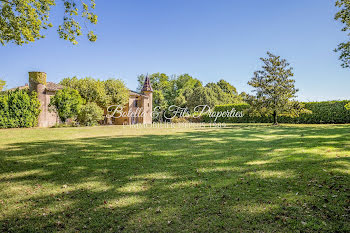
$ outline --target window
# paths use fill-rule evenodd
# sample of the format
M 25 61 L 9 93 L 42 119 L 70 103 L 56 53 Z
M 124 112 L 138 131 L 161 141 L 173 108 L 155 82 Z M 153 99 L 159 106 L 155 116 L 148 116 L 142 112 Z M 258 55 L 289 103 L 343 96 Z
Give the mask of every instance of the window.
M 134 107 L 138 107 L 138 100 L 134 100 Z

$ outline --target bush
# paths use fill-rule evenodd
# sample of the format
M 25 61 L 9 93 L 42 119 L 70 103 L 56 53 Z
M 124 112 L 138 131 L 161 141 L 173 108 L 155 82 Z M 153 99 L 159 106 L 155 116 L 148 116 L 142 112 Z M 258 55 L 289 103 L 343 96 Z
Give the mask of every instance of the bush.
M 50 107 L 54 107 L 58 114 L 62 122 L 66 122 L 66 120 L 70 118 L 75 119 L 77 116 L 81 107 L 84 103 L 84 102 L 83 98 L 79 95 L 78 91 L 70 88 L 65 88 L 56 92 L 55 96 L 51 97 L 50 106 Z
M 0 96 L 0 128 L 10 128 L 29 127 L 33 127 L 37 125 L 38 121 L 38 117 L 40 113 L 40 103 L 37 97 L 36 91 L 29 94 L 27 90 L 22 90 L 16 89 L 18 90 L 3 92 Z
M 82 106 L 79 112 L 78 117 L 78 121 L 81 125 L 90 126 L 97 125 L 98 123 L 98 121 L 103 120 L 103 111 L 97 104 L 92 102 L 93 103 L 87 103 L 87 104 Z
M 337 124 L 350 123 L 350 111 L 347 111 L 345 107 L 346 105 L 350 105 L 350 101 L 325 101 L 323 102 L 304 102 L 305 108 L 311 111 L 313 113 L 309 114 L 303 113 L 296 117 L 286 116 L 282 116 L 284 115 L 278 117 L 280 123 L 289 123 L 312 124 Z M 235 117 L 222 117 L 218 118 L 216 122 L 237 123 L 272 123 L 273 121 L 272 117 L 264 116 L 256 116 L 248 114 L 248 109 L 251 107 L 247 104 L 239 104 L 237 105 L 223 105 L 215 106 L 214 110 L 215 112 L 224 111 L 231 111 L 233 107 L 237 111 L 243 111 L 244 115 L 245 116 L 237 118 Z M 214 119 L 209 117 L 207 114 L 202 117 L 205 122 L 214 122 Z

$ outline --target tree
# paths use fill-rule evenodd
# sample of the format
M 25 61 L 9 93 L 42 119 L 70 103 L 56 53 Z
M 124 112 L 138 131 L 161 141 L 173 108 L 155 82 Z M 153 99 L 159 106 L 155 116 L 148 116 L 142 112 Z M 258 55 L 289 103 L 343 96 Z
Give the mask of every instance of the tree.
M 200 105 L 206 105 L 212 108 L 216 105 L 218 104 L 217 96 L 215 92 L 211 89 L 207 87 L 198 87 L 196 88 L 195 88 L 190 96 L 189 95 L 188 102 L 188 107 L 189 107 L 191 111 L 195 109 L 194 108 Z
M 230 83 L 222 79 L 221 80 L 220 79 L 218 83 L 217 81 L 217 85 L 226 93 L 230 94 L 237 95 L 237 91 L 235 87 L 230 84 Z
M 72 118 L 76 118 L 84 102 L 83 98 L 79 95 L 78 91 L 71 88 L 64 88 L 64 89 L 57 91 L 55 95 L 51 98 L 50 105 L 48 106 L 53 107 L 54 107 L 57 112 L 59 117 L 62 122 L 66 122 L 67 119 Z
M 124 82 L 118 79 L 109 79 L 105 81 L 97 80 L 90 77 L 79 79 L 75 77 L 71 78 L 65 78 L 59 83 L 64 86 L 72 88 L 78 91 L 81 96 L 88 102 L 93 102 L 97 104 L 102 108 L 106 108 L 111 105 L 123 105 L 127 103 L 129 94 L 129 91 L 125 85 Z
M 129 98 L 129 89 L 128 89 L 123 81 L 118 79 L 109 79 L 105 81 L 104 82 L 104 87 L 107 98 L 106 97 L 105 108 L 109 105 L 123 105 L 128 102 Z
M 188 103 L 189 96 L 191 96 L 193 92 L 194 89 L 198 87 L 202 87 L 202 85 L 201 81 L 195 78 L 194 78 L 188 74 L 181 74 L 183 75 L 176 76 L 173 81 L 172 90 L 171 100 L 174 101 L 171 103 L 181 107 L 187 107 Z
M 267 52 L 268 58 L 261 58 L 261 60 L 264 64 L 261 70 L 255 72 L 254 77 L 247 83 L 254 88 L 253 92 L 256 92 L 256 96 L 249 96 L 248 101 L 254 110 L 263 111 L 268 115 L 272 114 L 274 126 L 278 124 L 277 117 L 281 114 L 288 112 L 292 112 L 293 106 L 295 106 L 295 101 L 292 101 L 298 91 L 294 86 L 295 81 L 291 78 L 294 75 L 290 66 L 285 59 L 281 59 L 280 56 L 276 56 L 269 52 Z
M 212 89 L 216 96 L 218 104 L 222 105 L 227 104 L 237 104 L 243 102 L 242 98 L 237 93 L 236 88 L 224 80 L 221 80 L 217 83 L 209 83 L 205 86 L 208 88 Z
M 6 81 L 4 81 L 0 79 L 0 91 L 2 91 L 6 84 Z
M 12 42 L 18 45 L 35 41 L 45 37 L 41 32 L 53 26 L 52 21 L 49 20 L 49 14 L 52 7 L 56 4 L 56 0 L 0 0 L 0 41 L 2 45 Z M 83 0 L 79 1 L 75 0 L 63 0 L 64 12 L 63 23 L 59 25 L 57 30 L 60 37 L 73 43 L 73 44 L 77 44 L 77 37 L 83 35 L 81 24 L 86 25 L 86 22 L 93 24 L 97 24 L 97 16 L 92 12 L 95 8 L 95 0 Z M 89 41 L 96 41 L 97 37 L 91 29 L 87 34 Z
M 350 32 L 350 0 L 337 0 L 335 4 L 337 6 L 336 7 L 340 8 L 340 11 L 336 13 L 335 18 L 335 20 L 338 20 L 344 24 L 344 26 L 341 30 L 345 32 Z M 335 52 L 340 52 L 340 56 L 339 58 L 342 62 L 342 67 L 345 68 L 350 68 L 350 40 L 349 41 L 341 43 L 338 46 L 335 50 Z M 350 33 L 347 34 L 349 38 L 350 39 Z
M 93 126 L 98 124 L 98 121 L 101 121 L 103 118 L 103 110 L 95 103 L 87 103 L 87 104 L 82 106 L 79 112 L 78 117 L 78 122 L 82 125 L 89 126 Z
M 346 106 L 345 104 L 345 108 L 348 110 L 350 110 L 350 104 L 349 102 Z

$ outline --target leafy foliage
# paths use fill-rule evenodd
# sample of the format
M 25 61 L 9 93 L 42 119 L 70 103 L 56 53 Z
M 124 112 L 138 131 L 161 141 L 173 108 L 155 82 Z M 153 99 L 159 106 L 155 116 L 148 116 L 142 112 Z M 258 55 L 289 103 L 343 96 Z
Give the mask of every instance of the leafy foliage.
M 32 127 L 36 126 L 38 122 L 38 118 L 40 111 L 39 106 L 40 108 L 40 103 L 35 92 L 29 94 L 27 90 L 20 90 L 18 89 L 14 91 L 8 91 L 0 95 L 0 128 L 11 128 L 28 127 Z
M 237 94 L 236 88 L 227 82 L 223 80 L 221 80 L 217 83 L 208 83 L 205 87 L 209 88 L 210 89 L 215 93 L 215 97 L 220 105 L 225 104 L 232 104 L 239 103 L 243 101 L 241 97 Z
M 46 30 L 54 25 L 49 21 L 49 14 L 52 7 L 56 4 L 56 0 L 0 0 L 0 42 L 4 45 L 10 42 L 13 42 L 19 45 L 37 40 L 46 37 L 42 34 L 42 30 Z M 93 24 L 97 24 L 97 16 L 92 12 L 95 8 L 95 0 L 78 1 L 74 0 L 63 0 L 64 12 L 63 23 L 58 28 L 58 33 L 60 37 L 73 43 L 73 44 L 77 44 L 77 37 L 83 34 L 80 23 L 86 24 L 86 22 Z M 97 38 L 93 31 L 89 31 L 87 34 L 89 41 L 96 41 Z
M 112 104 L 119 105 L 119 104 L 123 105 L 128 102 L 129 91 L 126 87 L 123 81 L 116 79 L 111 79 L 104 81 L 94 79 L 89 77 L 81 79 L 75 77 L 71 78 L 65 78 L 59 83 L 64 86 L 69 87 L 78 91 L 81 96 L 88 102 L 93 102 L 99 105 L 100 107 L 105 108 Z
M 342 29 L 342 31 L 346 32 L 350 31 L 350 0 L 337 0 L 335 6 L 336 4 L 336 7 L 340 8 L 340 11 L 336 13 L 335 18 L 335 20 L 339 20 L 340 22 L 344 24 L 344 26 Z M 339 58 L 342 62 L 342 67 L 346 68 L 350 68 L 350 41 L 340 43 L 336 49 L 335 50 L 336 52 L 340 52 L 340 56 Z M 347 34 L 350 40 L 350 33 Z
M 2 80 L 0 80 L 0 91 L 2 91 L 6 84 L 6 81 Z
M 172 105 L 176 105 L 182 107 L 187 106 L 187 102 L 190 95 L 195 87 L 203 86 L 200 81 L 187 74 L 181 74 L 183 75 L 169 77 L 169 76 L 163 73 L 156 73 L 149 75 L 152 84 L 153 92 L 153 107 L 155 108 L 159 106 L 162 113 L 161 112 L 160 116 L 167 115 L 167 111 L 168 107 Z M 139 75 L 138 78 L 139 85 L 138 90 L 142 89 L 146 75 Z
M 224 80 L 221 80 L 216 83 L 210 83 L 203 87 L 201 81 L 193 77 L 188 74 L 184 74 L 170 77 L 163 73 L 155 73 L 150 75 L 149 75 L 154 92 L 153 93 L 153 106 L 155 107 L 159 106 L 163 109 L 167 109 L 168 106 L 175 105 L 184 108 L 186 107 L 193 110 L 194 107 L 198 105 L 208 105 L 212 107 L 218 104 L 229 104 L 242 102 L 242 97 L 237 94 L 236 88 Z M 137 89 L 141 90 L 146 76 L 144 75 L 138 76 L 139 88 Z
M 194 89 L 192 93 L 189 97 L 188 102 L 188 106 L 191 110 L 200 105 L 207 105 L 212 108 L 213 107 L 218 104 L 217 94 L 210 88 L 206 87 L 198 87 Z
M 120 104 L 124 104 L 128 102 L 129 98 L 129 90 L 126 86 L 124 82 L 118 79 L 109 79 L 103 82 L 106 95 L 105 105 Z
M 299 104 L 304 107 L 303 108 L 307 110 L 302 112 L 297 115 L 290 114 L 279 116 L 279 123 L 288 123 L 311 124 L 339 124 L 350 123 L 350 111 L 347 111 L 345 107 L 350 105 L 350 101 L 325 101 L 323 102 L 304 102 Z M 236 104 L 232 105 L 221 105 L 215 106 L 214 111 L 217 112 L 231 111 L 233 108 L 237 111 L 243 111 L 244 115 L 245 116 L 237 118 L 235 117 L 221 117 L 217 119 L 217 122 L 235 123 L 272 123 L 273 119 L 268 115 L 256 115 L 249 111 L 251 105 L 247 104 Z M 211 122 L 214 120 L 207 115 L 202 118 L 206 122 Z
M 247 101 L 252 107 L 252 109 L 261 114 L 270 115 L 274 115 L 274 124 L 278 124 L 277 119 L 278 115 L 292 112 L 295 102 L 291 101 L 295 96 L 298 90 L 294 85 L 295 81 L 290 78 L 294 75 L 291 68 L 285 59 L 281 59 L 281 58 L 267 51 L 268 58 L 260 58 L 263 63 L 262 70 L 256 71 L 253 78 L 247 83 L 256 89 L 252 90 L 256 92 L 256 96 L 248 96 Z
M 78 121 L 81 125 L 90 126 L 97 125 L 98 123 L 98 121 L 103 120 L 103 111 L 97 104 L 92 102 L 93 103 L 87 103 L 87 104 L 82 106 L 79 112 L 78 117 Z
M 66 122 L 67 119 L 72 118 L 76 118 L 82 105 L 84 104 L 84 99 L 80 96 L 78 91 L 70 88 L 65 88 L 56 92 L 55 96 L 51 97 L 50 106 L 50 107 L 54 107 L 58 114 L 62 122 Z

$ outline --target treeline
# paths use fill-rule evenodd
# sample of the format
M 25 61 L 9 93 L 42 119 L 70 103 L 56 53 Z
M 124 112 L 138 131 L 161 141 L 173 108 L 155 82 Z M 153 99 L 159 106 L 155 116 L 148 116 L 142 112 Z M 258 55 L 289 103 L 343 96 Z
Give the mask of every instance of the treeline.
M 167 111 L 169 106 L 174 105 L 185 108 L 186 106 L 190 110 L 199 105 L 207 105 L 211 107 L 222 104 L 233 104 L 242 103 L 244 94 L 239 94 L 234 86 L 225 80 L 221 80 L 216 83 L 209 83 L 205 85 L 199 80 L 188 74 L 176 75 L 169 76 L 163 73 L 155 73 L 147 76 L 151 79 L 153 91 L 153 106 L 155 107 L 159 106 L 162 110 Z M 137 90 L 141 90 L 145 79 L 146 75 L 138 75 L 138 81 L 139 85 Z

